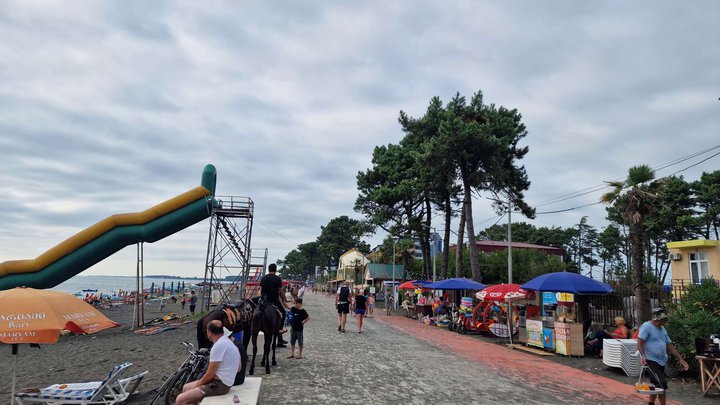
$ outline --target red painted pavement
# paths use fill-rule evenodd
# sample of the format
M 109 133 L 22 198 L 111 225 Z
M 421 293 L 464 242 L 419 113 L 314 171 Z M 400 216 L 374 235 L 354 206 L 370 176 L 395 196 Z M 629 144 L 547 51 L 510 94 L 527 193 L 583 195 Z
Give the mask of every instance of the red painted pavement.
M 624 383 L 567 366 L 524 352 L 507 348 L 475 338 L 432 326 L 428 326 L 403 316 L 386 316 L 377 311 L 377 316 L 372 319 L 418 338 L 432 345 L 480 363 L 485 367 L 494 369 L 502 374 L 510 376 L 535 390 L 540 391 L 555 397 L 585 399 L 595 404 L 611 404 L 648 403 L 648 396 L 636 394 L 632 385 Z M 668 400 L 667 404 L 680 404 L 679 402 Z

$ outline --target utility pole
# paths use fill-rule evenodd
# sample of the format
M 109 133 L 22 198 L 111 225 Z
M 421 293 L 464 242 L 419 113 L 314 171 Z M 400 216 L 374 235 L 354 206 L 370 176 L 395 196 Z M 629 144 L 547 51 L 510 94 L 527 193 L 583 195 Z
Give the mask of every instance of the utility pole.
M 431 228 L 432 234 L 432 242 L 431 253 L 431 257 L 433 261 L 433 282 L 437 282 L 436 271 L 436 264 L 437 254 L 438 252 L 436 248 L 436 240 L 435 236 L 437 233 L 436 234 L 436 230 L 433 226 L 433 228 Z
M 511 284 L 513 283 L 512 259 L 512 237 L 511 224 L 512 224 L 511 220 L 512 204 L 510 194 L 508 194 L 508 283 Z
M 396 295 L 395 268 L 396 244 L 397 242 L 394 236 L 393 237 L 393 259 L 392 272 L 393 300 L 393 307 L 395 310 L 397 299 Z M 387 301 L 385 304 L 387 305 Z
M 512 263 L 512 232 L 511 228 L 512 222 L 511 220 L 512 204 L 510 193 L 508 193 L 508 284 L 513 284 Z M 510 341 L 511 346 L 513 343 L 513 318 L 512 303 L 508 301 L 508 325 Z

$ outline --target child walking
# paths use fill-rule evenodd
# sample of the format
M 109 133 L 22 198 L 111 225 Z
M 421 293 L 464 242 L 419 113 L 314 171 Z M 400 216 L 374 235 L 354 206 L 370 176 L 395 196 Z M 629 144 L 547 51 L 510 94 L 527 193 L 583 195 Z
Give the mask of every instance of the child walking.
M 309 320 L 309 316 L 306 310 L 302 309 L 303 303 L 302 298 L 297 298 L 294 305 L 290 311 L 292 315 L 291 328 L 291 338 L 290 342 L 291 346 L 291 352 L 289 358 L 293 358 L 302 359 L 303 353 L 303 332 L 304 326 Z M 297 341 L 298 347 L 298 357 L 295 356 L 295 345 Z

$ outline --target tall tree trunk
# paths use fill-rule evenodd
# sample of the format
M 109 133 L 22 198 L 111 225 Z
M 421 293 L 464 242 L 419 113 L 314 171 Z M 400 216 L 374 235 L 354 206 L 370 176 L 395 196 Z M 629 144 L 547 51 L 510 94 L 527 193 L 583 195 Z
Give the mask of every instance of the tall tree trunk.
M 429 245 L 429 241 L 424 235 L 421 239 L 421 249 L 423 256 L 423 280 L 429 280 L 432 273 L 432 269 L 431 265 L 432 263 L 432 259 L 430 253 Z
M 452 217 L 452 209 L 451 200 L 449 196 L 448 196 L 445 201 L 444 209 L 445 219 L 444 233 L 442 251 L 441 273 L 443 279 L 447 278 L 449 262 L 449 255 L 450 233 L 451 229 L 450 229 Z
M 605 282 L 606 284 L 606 260 L 607 259 L 603 258 L 602 279 L 604 284 Z
M 432 275 L 433 262 L 435 258 L 431 256 L 430 241 L 431 226 L 432 212 L 432 208 L 430 199 L 426 197 L 425 200 L 425 223 L 422 234 L 423 242 L 422 246 L 424 250 L 423 253 L 425 271 L 428 276 L 424 280 L 428 280 L 430 279 L 429 275 Z
M 670 268 L 670 262 L 668 261 L 663 263 L 664 268 L 660 282 L 661 285 L 664 285 L 668 272 Z
M 472 189 L 465 175 L 463 180 L 464 190 L 464 200 L 463 204 L 466 217 L 467 238 L 468 240 L 472 277 L 475 281 L 482 282 L 482 275 L 480 271 L 478 252 L 475 235 L 472 212 Z
M 461 277 L 462 271 L 463 261 L 464 239 L 465 220 L 465 216 L 464 207 L 460 210 L 461 212 L 459 224 L 457 235 L 458 236 L 457 241 L 455 256 L 455 277 L 457 278 Z
M 637 223 L 630 224 L 630 245 L 632 260 L 631 259 L 633 288 L 635 293 L 636 304 L 635 313 L 635 324 L 640 325 L 651 318 L 651 310 L 648 289 L 644 279 L 644 273 L 645 259 L 644 254 L 645 240 L 645 232 L 641 221 Z

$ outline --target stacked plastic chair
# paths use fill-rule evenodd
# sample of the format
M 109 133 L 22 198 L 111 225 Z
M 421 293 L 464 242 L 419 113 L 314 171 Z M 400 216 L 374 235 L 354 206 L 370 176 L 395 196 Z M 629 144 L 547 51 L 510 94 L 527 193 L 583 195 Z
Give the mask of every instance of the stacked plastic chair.
M 610 367 L 623 368 L 623 352 L 626 352 L 626 367 L 631 371 L 635 371 L 634 361 L 632 358 L 637 351 L 637 340 L 633 339 L 603 339 L 603 363 Z M 639 370 L 632 376 L 638 376 Z M 639 354 L 636 361 L 639 365 Z

